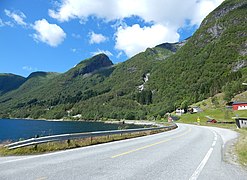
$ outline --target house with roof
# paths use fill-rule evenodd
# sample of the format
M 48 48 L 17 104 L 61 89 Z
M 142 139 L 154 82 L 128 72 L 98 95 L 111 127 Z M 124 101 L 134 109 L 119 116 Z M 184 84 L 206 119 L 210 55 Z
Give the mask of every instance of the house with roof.
M 247 102 L 235 102 L 232 104 L 233 110 L 247 110 Z
M 178 108 L 177 110 L 176 108 L 176 115 L 180 116 L 185 113 L 185 109 Z

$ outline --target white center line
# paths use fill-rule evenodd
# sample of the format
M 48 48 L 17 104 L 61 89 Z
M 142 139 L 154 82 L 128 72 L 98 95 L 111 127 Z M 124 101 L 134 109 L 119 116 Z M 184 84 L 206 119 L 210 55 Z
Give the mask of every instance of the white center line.
M 216 141 L 214 141 L 212 145 L 213 148 L 216 144 Z

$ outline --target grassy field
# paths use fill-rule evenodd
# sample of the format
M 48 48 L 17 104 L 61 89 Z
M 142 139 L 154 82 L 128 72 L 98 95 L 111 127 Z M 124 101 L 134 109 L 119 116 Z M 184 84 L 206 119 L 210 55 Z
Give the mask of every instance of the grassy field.
M 235 119 L 232 119 L 233 115 L 234 117 L 234 112 L 228 109 L 209 109 L 202 112 L 193 114 L 183 114 L 178 122 L 192 124 L 198 124 L 198 117 L 200 120 L 200 125 L 209 126 L 221 127 L 225 128 L 236 129 Z M 210 119 L 215 119 L 215 120 L 220 123 L 209 123 L 206 121 Z M 234 123 L 232 124 L 226 124 L 228 123 Z

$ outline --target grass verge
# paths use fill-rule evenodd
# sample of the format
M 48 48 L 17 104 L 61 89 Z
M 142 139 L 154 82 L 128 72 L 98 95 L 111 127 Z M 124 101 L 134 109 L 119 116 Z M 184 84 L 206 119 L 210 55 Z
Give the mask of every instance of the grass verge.
M 244 129 L 239 129 L 238 131 L 240 134 L 238 141 L 235 147 L 236 152 L 238 155 L 238 159 L 241 165 L 245 166 L 246 168 L 247 166 L 247 130 L 246 128 Z

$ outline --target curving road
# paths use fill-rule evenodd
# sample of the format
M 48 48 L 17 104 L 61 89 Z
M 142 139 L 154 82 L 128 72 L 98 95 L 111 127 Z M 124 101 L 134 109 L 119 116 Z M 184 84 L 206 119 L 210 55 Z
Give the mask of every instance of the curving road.
M 76 179 L 80 180 L 93 179 L 97 180 L 106 179 L 127 179 L 140 180 L 149 179 L 158 179 L 162 180 L 167 179 L 191 179 L 220 179 L 224 180 L 241 179 L 246 179 L 247 173 L 237 166 L 227 163 L 223 161 L 223 148 L 227 141 L 236 137 L 236 133 L 232 131 L 218 128 L 210 128 L 190 125 L 178 124 L 179 128 L 171 131 L 143 137 L 115 142 L 87 147 L 36 156 L 12 157 L 0 157 L 0 180 L 8 179 L 29 180 L 36 180 L 57 179 L 61 180 Z

